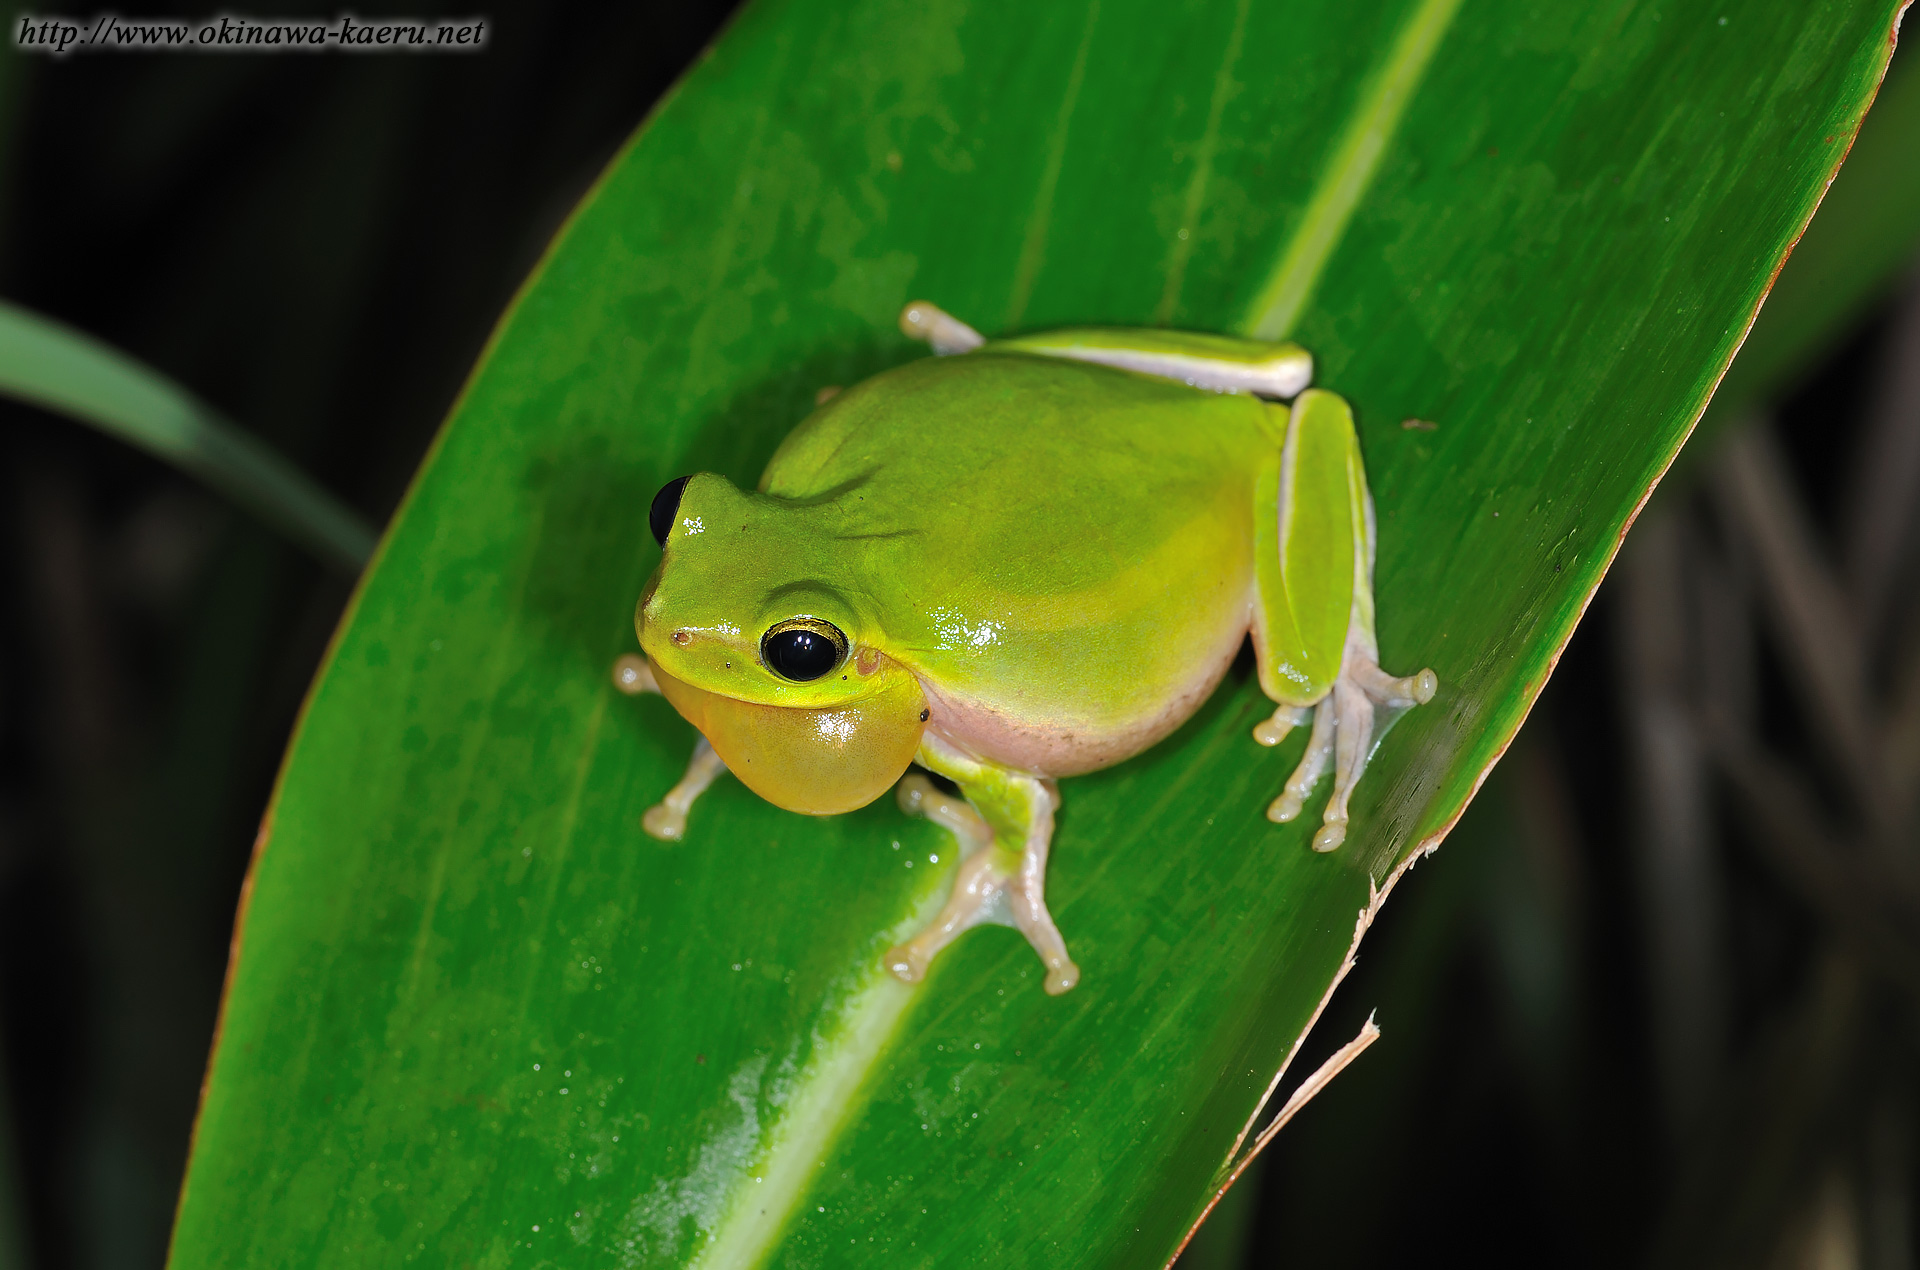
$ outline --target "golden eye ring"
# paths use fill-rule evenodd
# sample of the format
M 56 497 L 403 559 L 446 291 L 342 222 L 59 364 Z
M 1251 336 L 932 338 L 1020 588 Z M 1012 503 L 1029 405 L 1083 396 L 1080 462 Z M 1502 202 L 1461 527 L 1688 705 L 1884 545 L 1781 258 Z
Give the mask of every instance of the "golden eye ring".
M 845 634 L 830 622 L 809 616 L 799 616 L 777 623 L 767 631 L 759 643 L 762 662 L 776 675 L 793 682 L 811 682 L 827 676 L 845 660 L 850 645 Z

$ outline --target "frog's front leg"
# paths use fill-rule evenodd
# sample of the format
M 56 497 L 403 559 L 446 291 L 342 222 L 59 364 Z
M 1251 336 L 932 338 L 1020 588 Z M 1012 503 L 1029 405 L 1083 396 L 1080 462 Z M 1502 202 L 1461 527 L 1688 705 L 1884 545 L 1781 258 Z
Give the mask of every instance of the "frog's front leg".
M 1304 392 L 1288 414 L 1283 449 L 1263 468 L 1256 486 L 1256 590 L 1254 637 L 1262 687 L 1280 706 L 1272 718 L 1253 729 L 1256 741 L 1271 747 L 1311 716 L 1314 727 L 1304 756 L 1267 814 L 1280 823 L 1296 818 L 1331 761 L 1335 771 L 1334 788 L 1312 846 L 1330 852 L 1345 841 L 1349 799 L 1370 758 L 1376 707 L 1403 709 L 1428 701 L 1438 687 L 1431 669 L 1404 678 L 1388 675 L 1379 665 L 1371 581 L 1375 526 L 1349 405 L 1333 393 Z
M 919 772 L 911 770 L 899 783 L 895 791 L 899 809 L 908 815 L 928 820 L 949 832 L 958 841 L 962 862 L 970 859 L 994 842 L 993 830 L 967 800 L 948 794 Z
M 901 807 L 947 827 L 961 843 L 961 859 L 951 898 L 927 928 L 887 954 L 886 965 L 899 977 L 910 982 L 922 979 L 934 957 L 966 930 L 984 923 L 1010 924 L 1025 936 L 1046 967 L 1045 991 L 1057 995 L 1074 987 L 1080 975 L 1045 904 L 1045 874 L 1058 796 L 1051 782 L 972 758 L 929 732 L 916 757 L 920 764 L 956 782 L 967 796 L 964 802 L 941 793 L 923 778 L 908 776 L 898 789 Z
M 664 841 L 679 841 L 684 837 L 688 813 L 696 800 L 727 768 L 703 735 L 698 741 L 682 779 L 672 787 L 659 803 L 643 814 L 642 826 L 649 835 Z M 616 660 L 612 672 L 615 685 L 621 692 L 634 696 L 661 692 L 650 665 L 645 659 L 633 654 L 625 654 Z
M 719 776 L 729 770 L 703 735 L 698 741 L 682 779 L 672 787 L 659 803 L 645 812 L 642 819 L 643 828 L 651 836 L 664 841 L 675 842 L 684 838 L 688 813 L 696 800 Z

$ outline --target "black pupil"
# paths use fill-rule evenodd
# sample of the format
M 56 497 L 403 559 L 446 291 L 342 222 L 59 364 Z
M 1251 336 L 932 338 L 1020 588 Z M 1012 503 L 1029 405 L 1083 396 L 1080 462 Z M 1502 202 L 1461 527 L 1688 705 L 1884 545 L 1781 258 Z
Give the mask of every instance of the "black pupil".
M 792 628 L 769 633 L 762 642 L 762 653 L 768 665 L 782 677 L 795 681 L 810 681 L 828 674 L 839 661 L 839 649 L 825 634 L 803 628 Z

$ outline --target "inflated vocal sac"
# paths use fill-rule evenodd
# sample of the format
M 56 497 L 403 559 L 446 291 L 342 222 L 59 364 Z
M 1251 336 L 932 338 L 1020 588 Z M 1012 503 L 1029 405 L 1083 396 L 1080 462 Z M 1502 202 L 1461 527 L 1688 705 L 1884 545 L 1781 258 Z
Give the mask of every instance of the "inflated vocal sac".
M 792 708 L 751 703 L 705 691 L 673 678 L 656 664 L 652 669 L 661 691 L 678 712 L 702 733 L 731 772 L 759 796 L 784 809 L 812 815 L 838 814 L 865 806 L 892 787 L 913 762 L 925 725 L 925 698 L 914 675 L 890 661 L 882 665 L 874 691 L 849 704 L 826 708 Z

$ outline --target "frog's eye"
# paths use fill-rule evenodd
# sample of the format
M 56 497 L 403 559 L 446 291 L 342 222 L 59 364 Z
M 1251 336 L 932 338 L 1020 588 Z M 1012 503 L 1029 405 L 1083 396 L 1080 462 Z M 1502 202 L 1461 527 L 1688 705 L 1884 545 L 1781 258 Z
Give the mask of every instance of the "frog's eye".
M 683 476 L 667 483 L 654 495 L 649 512 L 649 526 L 657 542 L 663 547 L 672 527 L 685 488 L 691 476 Z
M 831 623 L 816 618 L 798 617 L 778 623 L 763 636 L 760 647 L 762 657 L 767 666 L 783 678 L 798 682 L 807 682 L 821 678 L 833 670 L 846 655 L 848 644 L 846 636 Z

